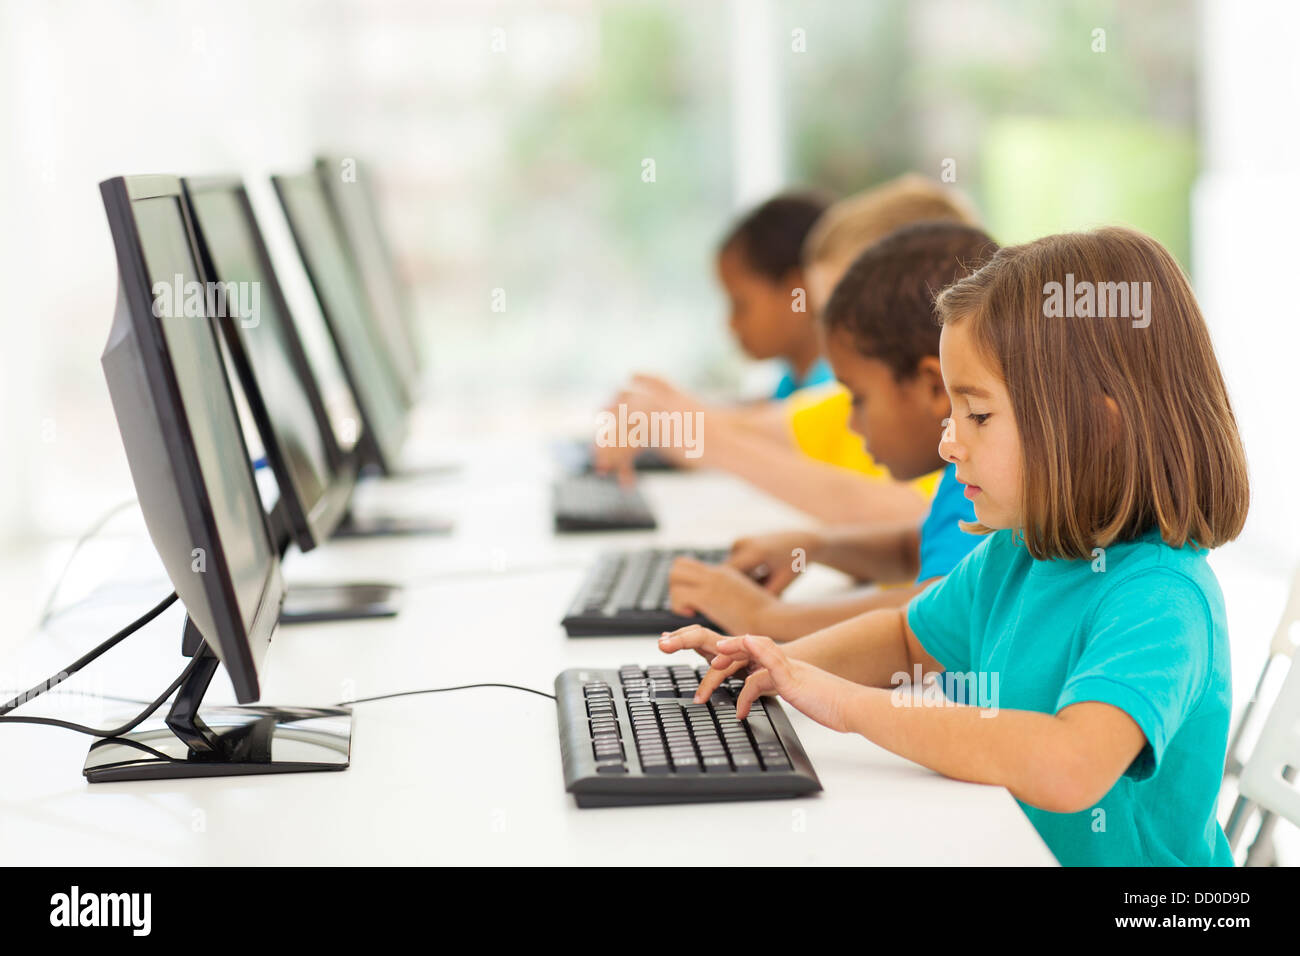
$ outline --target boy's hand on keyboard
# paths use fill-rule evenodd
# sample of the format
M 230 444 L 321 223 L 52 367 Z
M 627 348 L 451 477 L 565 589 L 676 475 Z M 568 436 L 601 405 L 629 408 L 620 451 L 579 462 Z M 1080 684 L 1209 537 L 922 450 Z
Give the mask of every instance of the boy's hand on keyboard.
M 771 638 L 749 634 L 715 641 L 716 653 L 695 697 L 697 702 L 707 699 L 725 680 L 742 667 L 748 667 L 748 675 L 736 702 L 737 718 L 744 720 L 757 697 L 767 694 L 777 694 L 798 710 L 824 726 L 840 732 L 848 731 L 845 704 L 861 687 L 804 661 L 789 657 Z
M 690 397 L 678 392 L 664 381 L 647 376 L 635 376 L 629 386 L 618 393 L 610 407 L 605 409 L 615 422 L 627 420 L 631 422 L 636 415 L 652 416 L 656 413 L 679 411 L 684 414 L 697 410 Z M 651 446 L 661 456 L 681 467 L 697 464 L 697 460 L 686 458 L 683 449 L 671 442 L 650 446 L 642 443 L 632 444 L 607 445 L 595 444 L 593 455 L 594 470 L 599 474 L 616 473 L 621 485 L 629 487 L 635 483 L 635 459 L 639 453 Z
M 631 487 L 636 483 L 635 458 L 641 449 L 636 447 L 593 444 L 593 468 L 596 473 L 603 475 L 612 473 L 616 475 L 620 484 L 624 487 Z
M 777 599 L 752 579 L 734 567 L 708 564 L 689 557 L 679 557 L 674 561 L 669 574 L 669 601 L 672 612 L 685 616 L 699 612 L 731 633 L 743 633 L 763 630 L 763 617 Z
M 745 537 L 734 542 L 726 564 L 748 575 L 761 578 L 765 591 L 779 596 L 810 560 L 809 555 L 816 543 L 816 531 L 791 531 Z M 743 628 L 758 630 L 763 628 Z

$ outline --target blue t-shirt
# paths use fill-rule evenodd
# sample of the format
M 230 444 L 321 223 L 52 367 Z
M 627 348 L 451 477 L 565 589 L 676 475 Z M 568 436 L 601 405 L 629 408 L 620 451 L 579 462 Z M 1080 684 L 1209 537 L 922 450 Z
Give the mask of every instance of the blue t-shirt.
M 1112 545 L 1092 560 L 1036 561 L 1008 529 L 991 533 L 959 566 L 910 602 L 907 622 L 923 646 L 950 674 L 960 674 L 983 706 L 1054 714 L 1075 702 L 1100 701 L 1121 709 L 1139 725 L 1148 743 L 1096 807 L 1074 814 L 1054 813 L 1019 803 L 1062 865 L 1233 865 L 1232 854 L 1215 816 L 1232 705 L 1229 652 L 1223 596 L 1201 548 L 1167 546 L 1155 527 L 1136 540 Z
M 785 399 L 795 392 L 802 389 L 834 382 L 834 374 L 828 361 L 823 357 L 819 357 L 802 379 L 796 379 L 792 369 L 786 362 L 784 372 L 772 396 L 773 400 Z
M 944 471 L 931 503 L 930 509 L 920 528 L 920 568 L 917 581 L 921 582 L 947 574 L 981 542 L 981 536 L 961 531 L 959 521 L 976 522 L 973 502 L 964 495 L 964 486 L 956 480 L 956 466 L 950 463 Z

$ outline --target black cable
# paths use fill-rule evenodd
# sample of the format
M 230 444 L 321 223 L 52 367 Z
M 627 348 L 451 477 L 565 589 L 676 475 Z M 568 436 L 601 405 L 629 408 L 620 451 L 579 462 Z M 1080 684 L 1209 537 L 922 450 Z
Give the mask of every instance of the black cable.
M 438 693 L 447 691 L 485 687 L 499 687 L 522 690 L 542 696 L 552 700 L 556 700 L 555 695 L 518 685 L 499 683 L 480 683 L 444 688 L 427 689 L 399 692 L 340 703 L 331 706 L 344 707 L 354 704 L 429 693 Z M 95 695 L 96 699 L 138 704 L 144 705 L 149 702 L 136 698 L 102 694 Z
M 0 723 L 24 723 L 54 726 L 101 738 L 108 738 L 120 736 L 132 730 L 147 719 L 179 688 L 202 659 L 200 655 L 196 655 L 170 686 L 143 711 L 129 722 L 118 727 L 109 729 L 92 728 L 84 725 L 52 718 L 19 716 L 0 716 Z
M 468 689 L 491 687 L 513 689 L 523 691 L 547 698 L 553 701 L 557 701 L 556 696 L 542 691 L 514 684 L 486 682 L 439 688 L 405 691 L 341 702 L 333 706 L 340 707 L 347 707 L 355 704 L 423 694 L 429 694 Z
M 177 600 L 178 594 L 173 590 L 165 599 L 83 656 L 71 665 L 0 706 L 0 716 L 8 713 L 63 682 L 100 656 L 156 618 Z

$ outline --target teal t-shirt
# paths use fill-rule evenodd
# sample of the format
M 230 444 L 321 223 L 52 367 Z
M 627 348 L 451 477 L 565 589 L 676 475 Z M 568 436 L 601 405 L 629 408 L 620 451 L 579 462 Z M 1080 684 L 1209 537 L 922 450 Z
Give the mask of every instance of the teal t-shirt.
M 1139 725 L 1148 743 L 1097 806 L 1075 814 L 1054 813 L 1019 803 L 1062 865 L 1233 865 L 1232 855 L 1216 816 L 1231 710 L 1230 659 L 1223 597 L 1203 549 L 1168 547 L 1154 528 L 1136 540 L 1112 545 L 1093 560 L 1035 561 L 1009 529 L 992 533 L 949 574 L 909 602 L 908 623 L 925 650 L 987 706 L 1054 714 L 1077 702 L 1100 701 L 1121 709 Z

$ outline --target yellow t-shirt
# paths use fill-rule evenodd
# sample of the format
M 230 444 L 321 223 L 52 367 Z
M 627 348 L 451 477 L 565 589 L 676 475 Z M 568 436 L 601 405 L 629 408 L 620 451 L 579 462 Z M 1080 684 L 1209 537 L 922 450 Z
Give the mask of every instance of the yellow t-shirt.
M 851 409 L 851 399 L 847 389 L 838 384 L 821 388 L 804 389 L 787 399 L 787 407 L 796 444 L 809 457 L 858 472 L 876 480 L 889 480 L 889 471 L 874 461 L 864 448 L 861 438 L 850 430 L 848 425 Z M 942 474 L 940 470 L 909 483 L 927 498 L 933 497 Z

